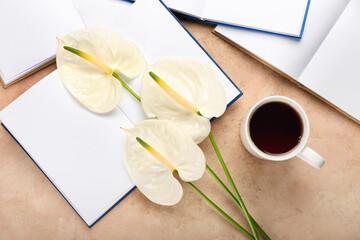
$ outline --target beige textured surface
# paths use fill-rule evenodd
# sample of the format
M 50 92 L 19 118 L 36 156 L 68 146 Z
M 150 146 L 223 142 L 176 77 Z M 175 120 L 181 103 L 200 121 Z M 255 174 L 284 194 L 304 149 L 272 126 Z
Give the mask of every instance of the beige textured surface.
M 214 136 L 243 198 L 250 212 L 273 239 L 360 239 L 360 126 L 335 110 L 265 66 L 230 45 L 211 33 L 211 26 L 185 20 L 181 20 L 183 23 L 236 84 L 244 91 L 244 96 L 227 110 L 226 114 L 212 124 Z M 9 239 L 245 239 L 244 235 L 238 231 L 213 209 L 188 186 L 184 185 L 184 199 L 175 207 L 163 207 L 150 203 L 137 189 L 112 210 L 92 228 L 88 228 L 42 173 L 4 129 L 0 127 L 0 240 Z M 251 156 L 241 144 L 239 134 L 240 122 L 252 105 L 261 99 L 271 95 L 283 95 L 292 98 L 301 104 L 307 113 L 311 124 L 309 145 L 325 157 L 326 165 L 318 171 L 297 158 L 284 162 L 271 162 L 257 159 Z M 238 209 L 206 172 L 204 177 L 195 183 L 211 198 L 245 226 L 247 222 Z M 0 87 L 0 110 L 6 106 L 40 79 L 55 69 L 54 64 L 20 82 L 5 89 Z M 226 181 L 208 138 L 200 146 L 204 150 L 208 164 Z

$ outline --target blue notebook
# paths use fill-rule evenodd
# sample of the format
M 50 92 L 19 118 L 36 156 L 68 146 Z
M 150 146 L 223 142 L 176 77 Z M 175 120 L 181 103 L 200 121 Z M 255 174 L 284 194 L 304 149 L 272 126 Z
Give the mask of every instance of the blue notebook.
M 135 188 L 126 172 L 123 162 L 123 156 L 125 144 L 125 135 L 120 127 L 131 128 L 135 124 L 145 119 L 141 106 L 131 95 L 124 92 L 123 100 L 117 108 L 110 113 L 104 115 L 94 114 L 83 107 L 67 92 L 56 70 L 31 88 L 0 112 L 0 119 L 3 125 L 77 213 L 89 227 L 93 225 Z M 119 32 L 125 37 L 137 43 L 143 52 L 146 61 L 150 64 L 160 59 L 173 57 L 190 58 L 206 63 L 214 70 L 225 90 L 229 106 L 243 94 L 166 7 L 163 3 L 157 0 L 139 0 L 133 4 L 112 23 L 104 27 L 111 28 Z M 131 86 L 139 95 L 140 91 L 140 77 L 132 82 Z
M 164 0 L 164 3 L 173 11 L 182 15 L 208 23 L 229 26 L 241 28 L 279 35 L 294 38 L 301 38 L 305 26 L 306 18 L 310 3 L 310 0 L 250 0 L 190 0 Z M 131 2 L 132 0 L 123 0 Z

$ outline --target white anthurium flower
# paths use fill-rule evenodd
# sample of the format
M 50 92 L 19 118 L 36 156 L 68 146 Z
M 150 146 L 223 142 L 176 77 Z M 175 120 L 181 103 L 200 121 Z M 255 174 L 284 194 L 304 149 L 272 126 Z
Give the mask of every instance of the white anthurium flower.
M 202 151 L 192 139 L 190 135 L 173 123 L 166 120 L 147 120 L 140 123 L 133 128 L 126 130 L 127 140 L 125 148 L 125 155 L 124 160 L 129 175 L 135 184 L 144 195 L 152 201 L 158 204 L 165 205 L 173 205 L 179 202 L 183 194 L 182 186 L 173 175 L 173 171 L 177 171 L 181 179 L 186 182 L 194 181 L 199 179 L 203 176 L 206 166 L 205 157 Z
M 110 30 L 98 28 L 77 30 L 71 33 L 59 40 L 56 58 L 57 65 L 60 76 L 64 84 L 70 93 L 82 104 L 91 111 L 98 113 L 104 113 L 112 110 L 120 103 L 122 96 L 122 83 L 113 75 L 115 74 L 123 80 L 127 81 L 136 78 L 142 71 L 144 67 L 144 58 L 139 48 L 133 43 L 125 39 L 117 32 Z
M 202 142 L 209 134 L 211 127 L 209 120 L 213 117 L 218 117 L 222 115 L 226 109 L 227 102 L 225 92 L 217 77 L 216 73 L 206 64 L 194 60 L 186 59 L 170 59 L 159 61 L 152 65 L 147 66 L 142 78 L 141 99 L 143 109 L 147 117 L 168 120 L 172 121 L 188 132 L 196 143 Z

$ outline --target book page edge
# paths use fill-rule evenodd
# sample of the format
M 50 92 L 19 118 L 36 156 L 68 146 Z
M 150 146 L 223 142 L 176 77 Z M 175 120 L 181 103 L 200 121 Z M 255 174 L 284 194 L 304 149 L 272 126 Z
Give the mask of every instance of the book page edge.
M 12 85 L 17 83 L 22 80 L 37 72 L 50 65 L 56 62 L 56 60 L 55 58 L 53 59 L 30 72 L 9 83 L 10 84 L 5 84 L 2 78 L 0 76 L 0 80 L 1 84 L 3 87 L 5 89 Z
M 253 54 L 249 51 L 242 47 L 237 44 L 223 35 L 219 33 L 213 27 L 212 32 L 212 33 L 219 37 L 241 51 L 260 62 L 271 69 L 290 81 L 291 82 L 296 84 L 299 88 L 303 89 L 314 96 L 321 100 L 335 109 L 344 115 L 358 124 L 360 124 L 360 120 L 358 120 L 354 117 L 344 111 L 321 96 L 294 79 L 285 73 Z

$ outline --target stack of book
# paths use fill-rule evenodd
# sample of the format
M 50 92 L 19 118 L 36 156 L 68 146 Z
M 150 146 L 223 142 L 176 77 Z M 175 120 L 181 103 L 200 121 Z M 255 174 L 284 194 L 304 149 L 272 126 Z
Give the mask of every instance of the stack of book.
M 358 0 L 341 0 L 337 1 L 315 0 L 295 0 L 291 1 L 283 0 L 226 0 L 222 1 L 212 0 L 163 0 L 173 11 L 191 18 L 218 25 L 213 32 L 220 37 L 242 50 L 332 106 L 356 122 L 360 123 L 360 97 L 358 93 L 360 89 L 360 83 L 356 68 L 359 64 L 360 48 L 359 42 L 360 38 L 360 4 Z
M 288 0 L 163 0 L 137 0 L 134 4 L 129 0 L 122 1 L 104 0 L 55 0 L 48 2 L 40 0 L 33 0 L 28 2 L 8 1 L 0 3 L 0 55 L 0 80 L 5 88 L 54 60 L 57 44 L 56 36 L 61 37 L 72 31 L 86 27 L 104 27 L 114 29 L 138 45 L 141 49 L 147 62 L 152 63 L 163 58 L 190 58 L 206 63 L 214 70 L 225 89 L 229 106 L 243 94 L 201 46 L 182 25 L 167 6 L 175 12 L 205 22 L 218 24 L 213 33 L 240 48 L 335 107 L 357 122 L 360 118 L 359 96 L 360 83 L 356 68 L 360 62 L 360 0 L 327 1 L 323 0 Z M 145 119 L 141 106 L 126 91 L 121 103 L 111 114 L 97 115 L 83 108 L 71 97 L 62 84 L 56 70 L 33 87 L 0 112 L 1 123 L 17 141 L 84 221 L 90 227 L 134 188 L 122 162 L 125 141 L 125 137 L 120 127 L 128 128 Z M 140 77 L 129 85 L 140 94 Z
M 360 0 L 341 0 L 337 1 L 311 0 L 307 16 L 305 28 L 301 39 L 295 39 L 252 31 L 248 31 L 220 25 L 214 29 L 214 33 L 270 67 L 292 81 L 329 104 L 356 122 L 360 123 L 360 97 L 359 93 L 360 87 L 358 72 L 358 67 L 360 63 Z

